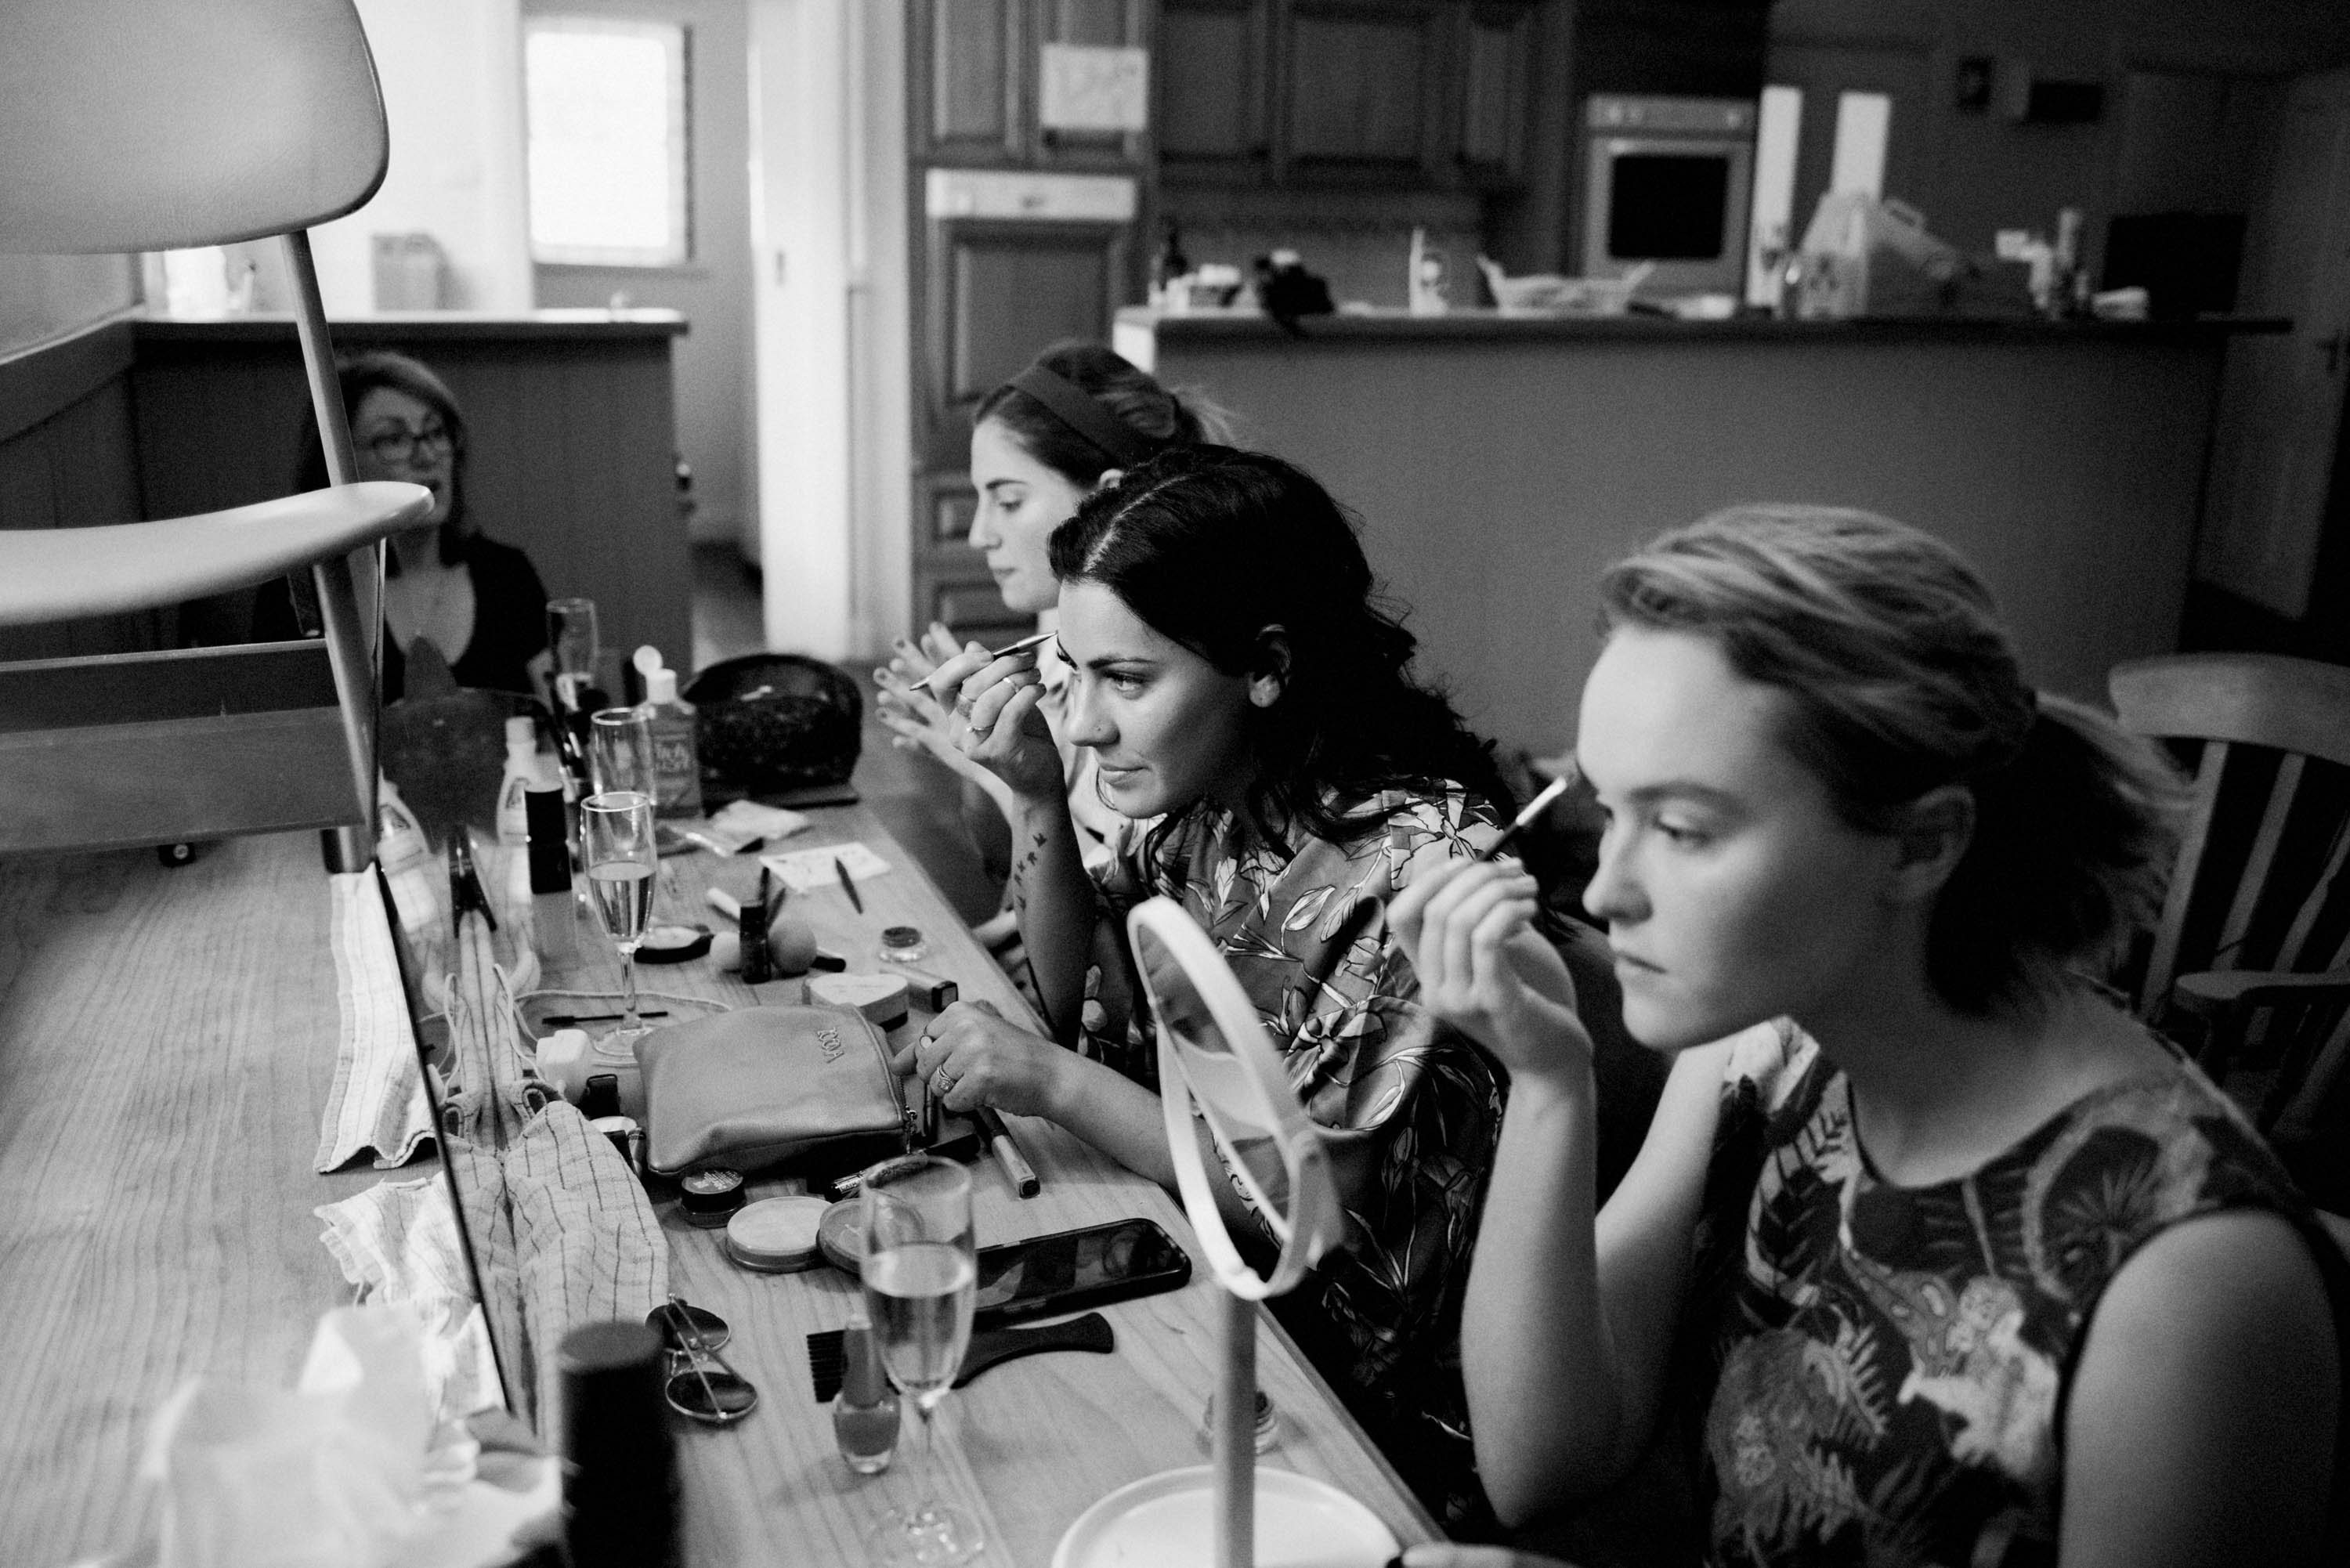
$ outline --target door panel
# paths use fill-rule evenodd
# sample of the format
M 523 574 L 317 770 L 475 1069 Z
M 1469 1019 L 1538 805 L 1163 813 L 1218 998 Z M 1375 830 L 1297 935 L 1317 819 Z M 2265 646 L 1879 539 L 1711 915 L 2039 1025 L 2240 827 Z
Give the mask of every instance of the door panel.
M 2306 615 L 2342 427 L 2345 369 L 2350 370 L 2350 70 L 2337 70 L 2297 80 L 2289 90 L 2269 188 L 2248 236 L 2247 285 L 2239 307 L 2250 314 L 2288 316 L 2294 325 L 2288 336 L 2236 338 L 2229 347 L 2198 567 L 2199 575 L 2220 587 L 2293 619 Z
M 1290 174 L 1304 179 L 1370 175 L 1437 178 L 1430 161 L 1439 137 L 1449 56 L 1445 13 L 1432 5 L 1326 5 L 1299 2 L 1291 5 L 1282 55 L 1288 89 L 1285 160 Z
M 959 470 L 964 465 L 971 411 L 980 397 L 1023 368 L 1040 349 L 1063 337 L 1107 338 L 1112 311 L 1124 299 L 1130 242 L 1125 226 L 976 220 L 934 223 L 931 312 L 936 405 L 931 425 L 930 464 L 936 469 Z
M 1267 52 L 1263 36 L 1267 14 L 1261 0 L 1166 0 L 1159 25 L 1159 49 L 1155 58 L 1158 141 L 1163 172 L 1177 179 L 1187 173 L 1214 173 L 1227 179 L 1262 177 L 1269 151 L 1263 66 Z
M 1016 157 L 1021 139 L 1018 110 L 1026 72 L 1017 47 L 1021 0 L 920 0 L 915 11 L 914 56 L 919 69 L 916 122 L 917 155 Z

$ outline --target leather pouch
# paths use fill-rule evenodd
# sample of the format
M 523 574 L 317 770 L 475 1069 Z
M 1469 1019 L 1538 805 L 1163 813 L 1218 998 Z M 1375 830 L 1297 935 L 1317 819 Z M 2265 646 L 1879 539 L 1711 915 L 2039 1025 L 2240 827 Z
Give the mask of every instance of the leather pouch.
M 854 1168 L 902 1148 L 908 1122 L 885 1035 L 854 1011 L 813 1005 L 754 1007 L 652 1030 L 635 1044 L 645 1099 L 648 1168 L 667 1178 L 708 1166 L 747 1171 L 786 1163 L 814 1171 Z

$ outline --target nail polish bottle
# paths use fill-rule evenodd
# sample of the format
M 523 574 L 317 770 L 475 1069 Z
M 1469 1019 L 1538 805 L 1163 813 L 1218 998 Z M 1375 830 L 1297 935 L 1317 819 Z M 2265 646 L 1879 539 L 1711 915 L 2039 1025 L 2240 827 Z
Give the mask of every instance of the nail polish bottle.
M 833 1407 L 833 1424 L 840 1453 L 852 1470 L 862 1475 L 877 1474 L 889 1467 L 900 1430 L 899 1398 L 885 1376 L 868 1324 L 858 1317 L 843 1331 L 843 1378 Z

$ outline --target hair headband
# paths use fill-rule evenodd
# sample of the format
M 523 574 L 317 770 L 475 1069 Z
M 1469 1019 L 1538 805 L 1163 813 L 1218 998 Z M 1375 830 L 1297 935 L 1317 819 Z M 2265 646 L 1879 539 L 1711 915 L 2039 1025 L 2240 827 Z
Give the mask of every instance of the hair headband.
M 1116 467 L 1132 467 L 1145 461 L 1154 453 L 1159 444 L 1134 430 L 1076 384 L 1042 365 L 1032 365 L 1009 380 L 1005 386 L 1033 398 L 1077 435 L 1110 458 Z

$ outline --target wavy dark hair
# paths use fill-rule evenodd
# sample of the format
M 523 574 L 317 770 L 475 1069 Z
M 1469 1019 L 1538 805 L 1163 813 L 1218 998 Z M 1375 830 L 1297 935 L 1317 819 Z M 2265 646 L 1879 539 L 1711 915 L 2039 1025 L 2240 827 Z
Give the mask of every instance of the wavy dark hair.
M 1506 816 L 1515 806 L 1486 742 L 1471 732 L 1442 693 L 1418 683 L 1408 671 L 1417 639 L 1382 604 L 1352 519 L 1310 474 L 1277 458 L 1211 444 L 1171 449 L 1128 471 L 1113 485 L 1090 494 L 1050 538 L 1050 566 L 1061 583 L 1093 582 L 1110 589 L 1138 618 L 1229 676 L 1265 670 L 1264 632 L 1278 627 L 1289 649 L 1279 698 L 1249 714 L 1257 770 L 1245 798 L 1253 821 L 1271 843 L 1283 842 L 1275 825 L 1298 825 L 1323 839 L 1347 845 L 1382 826 L 1388 814 L 1348 809 L 1387 789 L 1461 786 Z
M 452 443 L 452 485 L 449 514 L 438 529 L 438 553 L 443 565 L 455 565 L 463 556 L 462 545 L 474 531 L 464 514 L 464 465 L 467 444 L 466 422 L 451 390 L 436 373 L 413 358 L 392 350 L 372 350 L 338 358 L 338 379 L 347 422 L 371 391 L 385 388 L 411 396 L 430 407 L 448 429 Z M 329 481 L 314 409 L 306 399 L 295 483 L 297 493 L 325 488 Z M 396 552 L 387 552 L 387 570 L 396 576 L 399 570 Z
M 1170 389 L 1111 349 L 1097 342 L 1067 338 L 1039 352 L 1030 365 L 1050 370 L 1092 397 L 1106 411 L 1158 448 L 1230 441 L 1232 434 L 1227 412 L 1191 389 Z M 1113 464 L 1109 457 L 1038 400 L 1006 382 L 984 395 L 973 411 L 973 428 L 992 420 L 1001 424 L 1030 456 L 1082 489 L 1090 489 Z
M 1603 577 L 1604 629 L 1629 626 L 1690 632 L 1714 641 L 1737 674 L 1786 693 L 1794 714 L 1783 741 L 1825 784 L 1839 816 L 1862 832 L 1898 832 L 1909 805 L 1932 788 L 1959 784 L 1975 798 L 1972 839 L 1936 899 L 1928 931 L 1928 978 L 1945 1002 L 1966 1014 L 2029 1012 L 2078 972 L 2099 978 L 2158 912 L 2175 851 L 2180 783 L 2155 748 L 2095 711 L 2027 685 L 1989 588 L 1956 550 L 1924 532 L 1866 512 L 1813 506 L 1734 507 L 1660 536 Z

